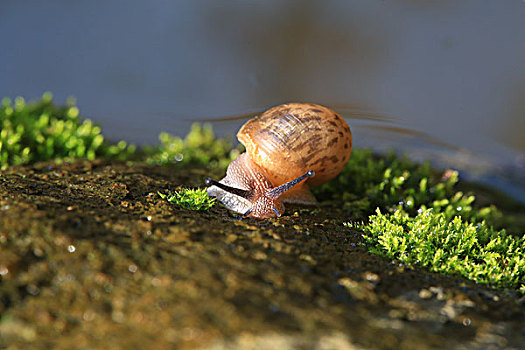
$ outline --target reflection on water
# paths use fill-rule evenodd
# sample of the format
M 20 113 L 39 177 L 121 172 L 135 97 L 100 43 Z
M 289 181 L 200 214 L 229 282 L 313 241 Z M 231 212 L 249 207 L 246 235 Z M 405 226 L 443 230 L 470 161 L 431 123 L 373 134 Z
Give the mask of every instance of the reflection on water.
M 36 98 L 49 89 L 61 102 L 69 95 L 75 95 L 84 113 L 103 125 L 107 136 L 142 143 L 155 143 L 160 130 L 182 135 L 189 130 L 191 119 L 236 114 L 272 106 L 287 101 L 310 101 L 328 105 L 355 104 L 396 117 L 399 125 L 421 131 L 470 151 L 453 154 L 447 150 L 438 153 L 445 164 L 469 168 L 471 174 L 498 184 L 502 178 L 511 179 L 514 188 L 524 184 L 525 122 L 524 88 L 525 84 L 524 2 L 414 1 L 383 2 L 345 1 L 272 1 L 125 2 L 111 0 L 83 2 L 34 2 L 4 1 L 0 3 L 0 32 L 4 33 L 0 58 L 0 95 Z M 356 124 L 354 132 L 358 146 L 389 147 L 401 138 L 406 152 L 417 153 L 421 147 L 403 137 L 390 138 L 380 133 L 366 133 Z M 233 135 L 241 122 L 217 124 L 220 135 Z
M 515 86 L 512 86 L 509 92 L 510 102 L 506 108 L 502 111 L 500 116 L 494 125 L 495 129 L 494 137 L 499 141 L 509 145 L 525 153 L 525 69 L 524 65 L 521 69 L 521 73 L 515 77 Z M 525 154 L 522 154 L 520 158 L 522 163 L 525 162 Z

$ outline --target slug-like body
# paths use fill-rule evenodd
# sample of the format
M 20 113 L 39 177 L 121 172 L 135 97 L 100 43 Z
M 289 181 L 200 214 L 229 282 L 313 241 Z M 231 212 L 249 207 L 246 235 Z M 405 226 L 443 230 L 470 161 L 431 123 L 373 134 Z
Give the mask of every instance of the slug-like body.
M 246 153 L 242 154 L 229 165 L 226 177 L 218 183 L 212 180 L 208 181 L 212 186 L 208 188 L 209 195 L 215 196 L 230 209 L 239 213 L 259 218 L 279 216 L 284 212 L 283 202 L 314 204 L 315 200 L 309 188 L 326 182 L 338 175 L 349 159 L 352 147 L 352 136 L 349 126 L 337 113 L 321 105 L 310 103 L 290 103 L 274 107 L 245 123 L 238 132 L 237 138 L 246 148 Z

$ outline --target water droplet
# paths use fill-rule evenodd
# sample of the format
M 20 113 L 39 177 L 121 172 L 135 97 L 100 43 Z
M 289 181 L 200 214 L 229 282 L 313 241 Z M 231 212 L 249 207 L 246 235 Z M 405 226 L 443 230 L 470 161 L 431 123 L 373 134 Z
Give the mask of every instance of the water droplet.
M 88 322 L 93 321 L 95 317 L 95 313 L 93 311 L 89 310 L 86 310 L 83 315 L 83 319 Z
M 124 312 L 118 311 L 114 311 L 112 314 L 112 318 L 114 322 L 118 323 L 122 323 L 124 321 L 125 317 L 123 313 Z
M 133 264 L 129 265 L 128 268 L 129 272 L 134 273 L 137 271 L 137 266 Z
M 462 211 L 462 207 L 460 206 L 458 206 L 457 209 L 458 213 L 460 211 Z
M 174 157 L 174 159 L 178 162 L 182 161 L 184 157 L 182 153 L 177 153 Z
M 38 248 L 33 249 L 33 254 L 38 257 L 42 257 L 44 255 L 44 251 L 40 248 L 36 247 Z
M 69 245 L 68 248 L 67 248 L 70 253 L 72 253 L 76 251 L 76 247 L 73 245 Z
M 7 267 L 2 265 L 0 265 L 0 276 L 6 275 L 9 271 Z
M 467 318 L 464 318 L 462 323 L 463 323 L 464 326 L 470 326 L 471 322 L 470 318 L 466 317 Z
M 270 312 L 275 313 L 277 313 L 281 311 L 280 307 L 276 304 L 273 303 L 269 306 Z
M 33 284 L 29 284 L 26 288 L 27 292 L 32 295 L 35 296 L 39 294 L 40 290 L 37 286 Z
M 186 341 L 190 341 L 193 339 L 195 339 L 198 334 L 198 333 L 195 329 L 188 327 L 182 329 L 182 338 Z

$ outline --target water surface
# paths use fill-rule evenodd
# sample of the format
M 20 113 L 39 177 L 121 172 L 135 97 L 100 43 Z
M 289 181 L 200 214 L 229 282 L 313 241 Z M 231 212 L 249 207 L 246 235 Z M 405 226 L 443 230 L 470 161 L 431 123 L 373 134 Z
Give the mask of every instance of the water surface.
M 525 133 L 525 44 L 525 1 L 463 1 L 312 1 L 218 2 L 214 1 L 182 2 L 153 1 L 147 2 L 110 0 L 83 2 L 3 1 L 0 5 L 0 32 L 3 38 L 0 59 L 0 96 L 36 98 L 49 89 L 62 102 L 70 95 L 76 96 L 83 113 L 101 124 L 109 137 L 140 143 L 155 143 L 160 130 L 183 136 L 188 131 L 192 120 L 204 117 L 222 116 L 262 109 L 287 101 L 310 101 L 330 105 L 355 105 L 394 117 L 400 125 L 425 132 L 468 151 L 457 153 L 441 149 L 422 152 L 421 140 L 366 131 L 353 123 L 356 146 L 398 147 L 421 158 L 440 159 L 444 165 L 469 170 L 466 175 L 504 189 L 524 201 Z M 215 124 L 218 135 L 234 135 L 240 122 Z

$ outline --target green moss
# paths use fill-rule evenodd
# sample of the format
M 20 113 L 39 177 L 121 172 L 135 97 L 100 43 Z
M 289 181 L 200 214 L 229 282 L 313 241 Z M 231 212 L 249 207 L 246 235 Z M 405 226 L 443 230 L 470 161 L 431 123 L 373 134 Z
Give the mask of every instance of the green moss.
M 402 209 L 411 215 L 415 215 L 419 209 L 433 208 L 437 212 L 445 212 L 449 215 L 457 214 L 473 221 L 486 220 L 492 224 L 502 225 L 501 215 L 495 207 L 473 209 L 472 203 L 476 200 L 474 196 L 455 191 L 455 187 L 458 182 L 458 175 L 456 171 L 448 170 L 441 175 L 431 170 L 429 164 L 417 164 L 405 158 L 397 156 L 393 153 L 380 157 L 373 155 L 371 150 L 354 150 L 351 159 L 337 178 L 313 190 L 315 195 L 320 199 L 331 200 L 342 203 L 357 217 L 366 217 L 372 214 L 378 207 L 385 211 L 391 212 Z
M 518 234 L 511 235 L 500 228 L 509 227 L 509 219 L 493 206 L 481 208 L 476 206 L 474 196 L 457 191 L 458 173 L 451 169 L 439 174 L 427 164 L 417 164 L 393 153 L 380 157 L 373 154 L 371 150 L 354 150 L 350 161 L 337 178 L 313 190 L 318 199 L 345 208 L 352 220 L 363 223 L 349 225 L 363 232 L 369 251 L 433 270 L 463 276 L 478 282 L 504 287 L 523 289 L 524 269 L 523 237 Z M 45 93 L 41 101 L 27 105 L 22 98 L 3 100 L 0 109 L 0 168 L 37 161 L 105 157 L 128 159 L 135 151 L 123 141 L 115 145 L 105 142 L 100 129 L 89 120 L 80 120 L 78 108 L 71 102 L 62 108 L 53 105 L 51 94 Z M 234 147 L 231 140 L 216 138 L 210 125 L 194 124 L 185 139 L 163 133 L 159 135 L 160 145 L 144 148 L 144 158 L 149 164 L 181 166 L 205 167 L 207 172 L 222 172 L 242 150 L 242 146 Z M 215 202 L 208 197 L 205 190 L 185 190 L 158 195 L 183 208 L 194 210 L 208 210 Z
M 182 190 L 166 193 L 158 193 L 161 198 L 165 199 L 169 202 L 177 205 L 185 209 L 200 211 L 204 211 L 210 209 L 215 203 L 215 199 L 207 195 L 206 189 L 182 189 Z
M 371 252 L 399 260 L 411 265 L 421 266 L 433 271 L 461 276 L 480 283 L 487 283 L 493 286 L 518 289 L 525 293 L 525 257 L 524 248 L 525 238 L 517 233 L 509 234 L 504 230 L 496 230 L 512 224 L 511 220 L 503 215 L 495 206 L 479 207 L 475 205 L 475 196 L 456 190 L 458 172 L 450 170 L 440 173 L 430 168 L 428 164 L 417 164 L 392 153 L 384 157 L 374 156 L 370 150 L 355 150 L 348 164 L 336 179 L 313 190 L 318 198 L 341 204 L 348 210 L 351 218 L 361 224 L 346 224 L 362 232 Z
M 346 225 L 362 232 L 371 252 L 402 261 L 407 264 L 421 266 L 433 271 L 461 276 L 480 283 L 487 283 L 493 286 L 513 288 L 525 292 L 525 254 L 523 249 L 525 238 L 519 235 L 510 235 L 504 230 L 497 230 L 493 227 L 504 227 L 509 221 L 494 207 L 475 207 L 475 195 L 468 195 L 456 190 L 458 182 L 458 172 L 450 170 L 440 173 L 430 169 L 428 164 L 417 164 L 392 153 L 384 157 L 374 156 L 370 150 L 355 150 L 351 159 L 338 178 L 314 190 L 319 198 L 344 204 L 353 219 L 358 222 L 371 215 L 368 220 L 358 224 L 352 223 Z
M 346 224 L 362 231 L 371 252 L 399 260 L 407 264 L 421 266 L 436 272 L 442 272 L 464 277 L 480 283 L 487 283 L 493 286 L 518 289 L 525 294 L 525 237 L 520 238 L 507 234 L 505 230 L 497 231 L 487 225 L 484 221 L 476 224 L 466 221 L 459 216 L 444 212 L 435 213 L 432 209 L 422 210 L 414 217 L 409 216 L 405 211 L 399 210 L 392 214 L 383 214 L 378 208 L 376 215 L 371 216 L 368 223 L 354 224 Z
M 45 93 L 41 100 L 29 104 L 21 97 L 17 97 L 13 102 L 8 98 L 4 98 L 0 107 L 0 168 L 4 169 L 11 165 L 32 163 L 38 161 L 81 158 L 94 159 L 98 157 L 108 157 L 122 159 L 128 159 L 135 151 L 134 146 L 121 141 L 116 144 L 111 144 L 105 141 L 99 126 L 94 125 L 89 119 L 79 120 L 79 110 L 71 99 L 63 108 L 53 104 L 51 93 Z
M 231 140 L 225 139 L 216 139 L 211 124 L 205 124 L 202 126 L 197 123 L 193 123 L 191 130 L 184 139 L 172 136 L 166 132 L 159 135 L 160 145 L 155 147 L 146 147 L 145 152 L 147 156 L 146 160 L 149 164 L 160 165 L 182 165 L 205 166 L 211 169 L 226 169 L 229 163 L 241 153 L 241 147 L 234 148 Z

